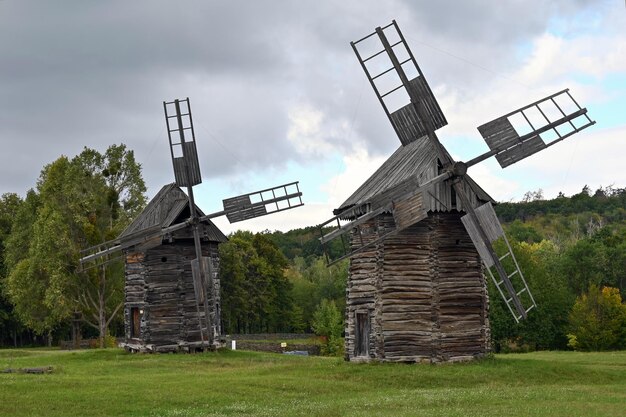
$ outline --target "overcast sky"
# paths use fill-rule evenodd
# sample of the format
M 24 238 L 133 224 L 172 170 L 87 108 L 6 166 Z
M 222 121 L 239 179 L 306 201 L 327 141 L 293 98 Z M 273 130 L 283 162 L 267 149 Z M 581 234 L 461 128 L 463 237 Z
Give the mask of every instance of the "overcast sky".
M 173 178 L 161 101 L 190 97 L 204 183 L 196 189 L 197 202 L 205 212 L 219 210 L 222 198 L 299 179 L 306 207 L 230 226 L 226 221 L 216 222 L 226 233 L 237 228 L 281 230 L 318 224 L 326 219 L 400 144 L 348 44 L 396 18 L 449 123 L 437 133 L 454 158 L 466 160 L 488 150 L 475 127 L 507 112 L 567 87 L 598 124 L 551 148 L 504 170 L 493 160 L 470 169 L 470 173 L 496 200 L 520 200 L 526 191 L 542 188 L 547 197 L 579 192 L 584 185 L 626 187 L 626 9 L 623 0 L 423 1 L 318 0 L 314 1 L 56 1 L 0 0 L 0 192 L 24 193 L 35 185 L 42 167 L 62 155 L 75 156 L 86 146 L 103 151 L 111 144 L 125 142 L 142 165 L 150 197 Z

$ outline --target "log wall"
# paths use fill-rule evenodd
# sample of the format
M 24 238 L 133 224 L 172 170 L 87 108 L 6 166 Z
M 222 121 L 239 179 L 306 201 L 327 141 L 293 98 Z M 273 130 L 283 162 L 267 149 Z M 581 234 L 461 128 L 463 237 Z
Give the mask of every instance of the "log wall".
M 387 239 L 370 249 L 354 256 L 351 260 L 347 294 L 345 345 L 347 361 L 372 360 L 414 362 L 425 361 L 432 362 L 464 360 L 482 356 L 489 351 L 488 300 L 480 259 L 460 220 L 459 212 L 430 214 L 428 218 Z M 367 312 L 370 318 L 368 355 L 357 356 L 357 314 Z M 373 239 L 393 224 L 391 215 L 383 214 L 369 221 L 366 238 Z
M 179 241 L 174 243 L 161 245 L 141 252 L 131 252 L 126 255 L 125 315 L 126 346 L 134 350 L 163 351 L 175 351 L 201 345 L 201 340 L 198 319 L 198 312 L 191 271 L 191 262 L 195 257 L 195 249 L 192 241 Z M 213 290 L 208 289 L 209 299 L 210 324 L 209 329 L 212 341 L 218 344 L 221 335 L 220 320 L 219 261 L 217 243 L 203 243 L 203 256 L 211 257 Z M 141 308 L 139 337 L 131 337 L 132 308 Z M 205 339 L 207 335 L 204 307 L 200 303 L 200 313 Z

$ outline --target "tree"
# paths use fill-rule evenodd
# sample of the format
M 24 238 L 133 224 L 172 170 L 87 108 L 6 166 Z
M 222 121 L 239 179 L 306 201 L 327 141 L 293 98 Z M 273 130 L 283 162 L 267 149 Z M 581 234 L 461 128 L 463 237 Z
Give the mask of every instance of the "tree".
M 557 247 L 550 241 L 545 240 L 538 243 L 530 244 L 524 242 L 520 243 L 512 239 L 510 242 L 518 263 L 538 307 L 528 312 L 528 318 L 516 324 L 493 283 L 489 281 L 490 307 L 490 321 L 493 341 L 497 352 L 511 342 L 530 350 L 543 349 L 560 349 L 565 348 L 567 343 L 565 328 L 568 314 L 573 303 L 574 298 L 567 285 L 567 280 L 559 271 L 559 252 Z M 512 266 L 508 265 L 507 271 L 512 270 Z
M 569 345 L 576 350 L 595 351 L 621 349 L 626 348 L 626 305 L 622 304 L 622 300 L 618 289 L 609 287 L 599 288 L 592 284 L 589 288 L 588 292 L 578 297 L 572 309 L 569 319 L 569 327 L 571 332 L 568 336 L 570 340 Z
M 220 280 L 222 311 L 222 318 L 224 331 L 228 333 L 244 333 L 248 319 L 247 312 L 249 308 L 248 303 L 249 299 L 246 294 L 245 283 L 247 279 L 247 260 L 254 255 L 251 252 L 251 245 L 248 245 L 246 241 L 235 236 L 231 235 L 228 242 L 224 243 L 219 246 L 220 261 Z
M 6 260 L 11 269 L 7 283 L 9 297 L 21 319 L 38 332 L 51 331 L 54 326 L 75 311 L 82 311 L 84 321 L 98 330 L 102 347 L 109 324 L 121 306 L 123 294 L 123 273 L 120 262 L 100 265 L 85 272 L 79 271 L 78 264 L 80 249 L 103 242 L 118 235 L 145 203 L 145 185 L 141 176 L 141 166 L 135 162 L 133 153 L 123 145 L 111 145 L 104 154 L 88 148 L 71 160 L 64 156 L 44 167 L 37 182 L 37 190 L 29 192 L 22 210 L 18 214 L 8 243 Z
M 89 245 L 99 244 L 118 236 L 129 223 L 145 206 L 146 199 L 145 194 L 146 188 L 141 173 L 141 165 L 135 161 L 133 151 L 127 149 L 124 144 L 110 146 L 103 155 L 94 150 L 87 148 L 72 161 L 79 176 L 85 176 L 81 184 L 76 184 L 77 203 L 82 203 L 73 208 L 83 215 L 76 219 L 78 241 L 84 241 Z M 74 293 L 74 299 L 82 312 L 84 321 L 99 331 L 100 346 L 104 348 L 104 339 L 110 324 L 123 304 L 123 270 L 121 261 L 101 264 L 96 268 L 80 274 L 80 282 Z
M 323 299 L 316 310 L 313 317 L 312 324 L 313 329 L 316 334 L 325 338 L 325 344 L 322 350 L 322 354 L 331 355 L 340 355 L 343 344 L 341 339 L 341 335 L 343 331 L 343 322 L 341 313 L 335 304 L 332 300 Z
M 239 231 L 229 236 L 229 242 L 220 245 L 220 274 L 222 307 L 222 314 L 225 330 L 230 333 L 271 332 L 282 332 L 292 330 L 294 324 L 301 329 L 302 314 L 294 307 L 291 295 L 291 283 L 284 274 L 289 263 L 266 233 L 255 234 Z
M 507 235 L 516 240 L 520 242 L 535 243 L 539 242 L 543 240 L 543 238 L 535 228 L 522 222 L 521 220 L 517 219 L 508 225 L 507 230 Z
M 582 239 L 577 242 L 565 250 L 562 257 L 561 264 L 562 273 L 567 277 L 569 286 L 577 295 L 582 294 L 591 284 L 598 286 L 605 284 L 606 275 L 605 273 L 608 263 L 606 248 L 600 242 L 589 239 Z
M 0 345 L 11 339 L 15 347 L 17 347 L 17 336 L 25 330 L 16 314 L 12 305 L 9 301 L 6 291 L 6 282 L 8 271 L 5 260 L 6 256 L 5 249 L 7 241 L 11 234 L 12 224 L 23 201 L 17 194 L 11 193 L 5 193 L 0 198 Z

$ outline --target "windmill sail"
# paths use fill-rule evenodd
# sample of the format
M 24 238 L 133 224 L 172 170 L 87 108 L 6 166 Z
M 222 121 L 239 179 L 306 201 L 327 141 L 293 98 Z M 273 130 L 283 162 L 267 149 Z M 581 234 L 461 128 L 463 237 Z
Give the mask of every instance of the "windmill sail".
M 189 98 L 182 100 L 176 100 L 169 102 L 163 102 L 165 117 L 176 184 L 182 187 L 186 187 L 196 185 L 202 182 L 193 126 L 193 122 Z
M 258 217 L 298 207 L 303 205 L 299 188 L 298 182 L 294 182 L 226 199 L 223 200 L 224 213 L 227 217 L 230 223 L 233 223 Z
M 390 24 L 381 28 L 359 40 L 351 43 L 353 49 L 372 87 L 402 144 L 405 145 L 435 130 L 447 125 L 447 121 L 422 72 L 404 38 L 395 20 Z M 367 49 L 368 54 L 364 59 L 362 55 Z M 420 106 L 420 112 L 416 110 L 415 105 Z
M 526 317 L 526 315 L 536 304 L 500 223 L 490 202 L 488 202 L 462 217 L 461 219 L 484 264 L 489 275 L 516 321 Z M 493 244 L 501 239 L 503 243 L 500 253 L 495 250 Z
M 500 166 L 504 168 L 559 142 L 572 135 L 594 124 L 587 114 L 587 109 L 581 107 L 571 95 L 568 88 L 507 114 L 478 127 L 479 131 L 492 152 L 487 153 L 476 163 L 494 154 Z M 471 161 L 467 165 L 474 165 Z

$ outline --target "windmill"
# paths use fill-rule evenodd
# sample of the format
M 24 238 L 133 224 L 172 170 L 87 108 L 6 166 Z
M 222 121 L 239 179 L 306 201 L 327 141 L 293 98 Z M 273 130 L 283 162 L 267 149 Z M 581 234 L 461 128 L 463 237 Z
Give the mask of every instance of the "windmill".
M 399 262 L 384 259 L 386 249 L 390 253 L 402 243 L 400 236 L 410 236 L 409 230 L 417 230 L 440 212 L 465 212 L 458 223 L 464 226 L 465 231 L 455 231 L 457 238 L 452 244 L 463 245 L 464 234 L 471 239 L 472 253 L 477 253 L 515 320 L 523 320 L 536 305 L 487 194 L 466 174 L 469 168 L 492 156 L 504 168 L 557 143 L 595 123 L 578 104 L 567 89 L 517 109 L 477 128 L 491 150 L 466 162 L 455 161 L 439 141 L 436 130 L 448 124 L 417 62 L 396 22 L 392 21 L 388 26 L 375 28 L 375 32 L 350 43 L 381 105 L 402 145 L 377 172 L 335 211 L 335 217 L 320 225 L 321 241 L 329 253 L 340 249 L 341 255 L 328 259 L 330 264 L 351 257 L 351 273 L 356 275 L 353 301 L 348 287 L 348 305 L 359 303 L 370 307 L 349 311 L 346 333 L 347 356 L 352 358 L 377 356 L 385 358 L 385 335 L 407 332 L 408 328 L 396 329 L 400 321 L 385 329 L 384 308 L 396 302 L 384 296 L 398 290 L 399 280 L 392 289 L 385 290 L 386 268 L 393 272 Z M 431 346 L 431 360 L 444 336 L 433 329 L 440 324 L 431 324 L 422 328 L 434 342 Z M 409 354 L 405 352 L 397 355 L 408 360 L 422 359 L 429 354 Z M 465 247 L 465 256 L 456 263 L 473 265 L 472 255 Z M 481 333 L 485 337 L 486 303 L 484 301 Z M 438 284 L 430 282 L 427 292 L 433 297 Z M 446 269 L 438 263 L 430 265 L 431 273 Z M 462 265 L 449 274 L 465 275 Z M 429 260 L 438 255 L 437 249 L 430 249 Z M 431 315 L 439 315 L 439 306 L 432 305 L 436 311 Z M 405 254 L 401 256 L 395 253 L 397 259 L 408 259 Z M 417 322 L 429 321 L 422 315 Z M 453 232 L 439 233 L 444 238 Z M 400 317 L 400 310 L 395 309 L 393 313 Z M 445 285 L 455 286 L 453 280 Z M 437 245 L 431 238 L 429 245 Z M 456 329 L 459 323 L 449 325 Z M 395 344 L 404 342 L 400 337 Z
M 219 332 L 219 286 L 214 281 L 217 275 L 209 255 L 204 257 L 202 240 L 220 242 L 226 239 L 212 223 L 211 219 L 224 216 L 233 223 L 303 206 L 298 182 L 288 183 L 223 200 L 223 210 L 205 215 L 195 205 L 193 186 L 202 183 L 190 104 L 187 98 L 163 103 L 175 180 L 175 184 L 164 187 L 148 205 L 142 214 L 116 239 L 85 249 L 80 260 L 81 265 L 87 265 L 116 252 L 125 251 L 127 255 L 127 304 L 130 292 L 141 292 L 139 299 L 128 310 L 126 314 L 130 329 L 127 333 L 127 338 L 140 339 L 141 327 L 139 323 L 148 320 L 142 316 L 148 307 L 150 297 L 157 299 L 178 299 L 162 308 L 182 310 L 181 304 L 189 304 L 185 298 L 184 282 L 168 287 L 158 284 L 147 284 L 145 276 L 149 270 L 156 274 L 167 274 L 170 269 L 181 271 L 190 267 L 192 277 L 196 319 L 199 331 L 199 341 L 195 340 L 195 346 L 215 346 Z M 159 246 L 163 242 L 185 237 L 175 235 L 186 229 L 191 229 L 193 240 L 193 259 L 189 264 L 186 260 L 190 253 L 178 254 L 178 264 L 171 264 L 167 256 L 161 256 L 162 265 L 145 267 L 138 273 L 129 269 L 129 251 L 139 249 L 143 251 Z M 180 340 L 186 338 L 178 333 L 185 326 L 176 321 L 168 326 L 178 329 L 163 339 L 173 342 L 160 341 L 163 346 L 181 346 Z M 140 288 L 129 291 L 128 279 L 129 274 L 135 276 L 143 274 Z M 161 294 L 148 294 L 144 288 L 165 288 Z M 154 326 L 169 320 L 173 314 L 169 312 L 167 317 L 155 321 Z M 186 195 L 182 192 L 181 187 L 188 189 Z M 185 277 L 172 278 L 185 281 Z M 181 267 L 180 262 L 187 263 Z M 177 291 L 181 294 L 170 294 Z

